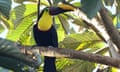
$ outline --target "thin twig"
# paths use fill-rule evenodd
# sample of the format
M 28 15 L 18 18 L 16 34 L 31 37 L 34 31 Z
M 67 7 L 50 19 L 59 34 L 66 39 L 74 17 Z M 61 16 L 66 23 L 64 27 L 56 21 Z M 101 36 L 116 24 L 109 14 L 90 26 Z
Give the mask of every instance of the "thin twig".
M 37 9 L 37 23 L 39 21 L 40 11 L 40 0 L 38 0 Z
M 50 5 L 51 7 L 52 5 L 52 4 L 51 0 L 48 0 L 48 1 Z

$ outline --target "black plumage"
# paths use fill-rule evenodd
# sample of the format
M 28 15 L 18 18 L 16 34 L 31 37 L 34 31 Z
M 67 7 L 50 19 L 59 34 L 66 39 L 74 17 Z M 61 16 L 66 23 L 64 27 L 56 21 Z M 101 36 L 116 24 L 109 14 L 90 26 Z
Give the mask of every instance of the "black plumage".
M 37 26 L 37 25 L 38 24 L 34 25 L 33 30 L 34 38 L 36 42 L 37 45 L 40 46 L 49 46 L 58 47 L 58 41 L 57 34 L 56 30 L 52 24 L 52 27 L 47 31 L 40 31 Z M 44 72 L 56 72 L 55 59 L 57 58 L 53 57 L 49 57 L 45 56 L 44 59 Z

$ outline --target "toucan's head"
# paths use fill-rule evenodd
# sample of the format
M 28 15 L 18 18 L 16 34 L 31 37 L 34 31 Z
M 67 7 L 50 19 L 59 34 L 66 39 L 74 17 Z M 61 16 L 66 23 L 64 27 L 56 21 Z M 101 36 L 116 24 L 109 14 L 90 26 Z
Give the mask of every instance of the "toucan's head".
M 57 15 L 61 13 L 63 13 L 68 11 L 72 11 L 76 8 L 68 4 L 60 4 L 56 7 L 48 7 L 43 10 L 40 15 L 38 19 L 38 29 L 42 31 L 48 31 L 51 27 L 53 22 L 52 19 L 52 15 Z
M 59 3 L 57 7 L 50 7 L 49 10 L 50 15 L 57 15 L 61 13 L 63 13 L 68 11 L 72 11 L 76 8 L 72 6 L 73 5 L 61 3 L 60 5 Z

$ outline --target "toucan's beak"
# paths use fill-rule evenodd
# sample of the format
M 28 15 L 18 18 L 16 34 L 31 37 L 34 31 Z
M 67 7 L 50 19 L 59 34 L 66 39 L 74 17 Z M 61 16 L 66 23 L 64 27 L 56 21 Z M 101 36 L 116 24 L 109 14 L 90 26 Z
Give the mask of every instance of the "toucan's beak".
M 67 4 L 61 4 L 56 7 L 50 7 L 49 10 L 50 15 L 55 15 L 66 12 L 71 11 L 72 11 L 76 8 L 72 6 Z

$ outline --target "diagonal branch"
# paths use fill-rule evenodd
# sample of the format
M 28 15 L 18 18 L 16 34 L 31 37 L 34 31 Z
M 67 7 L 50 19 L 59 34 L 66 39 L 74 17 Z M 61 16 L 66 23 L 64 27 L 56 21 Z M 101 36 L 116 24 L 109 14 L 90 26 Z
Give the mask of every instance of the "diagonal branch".
M 102 19 L 104 23 L 104 25 L 106 29 L 106 30 L 110 37 L 113 42 L 113 44 L 114 42 L 120 51 L 120 37 L 119 33 L 115 27 L 114 27 L 111 19 L 108 15 L 106 9 L 104 7 L 100 10 L 100 14 Z
M 48 0 L 48 1 L 50 5 L 51 7 L 52 5 L 52 4 L 51 0 Z
M 113 44 L 110 45 L 109 40 L 114 40 L 114 41 L 118 38 L 113 38 L 115 34 L 116 36 L 117 33 L 113 33 L 115 32 L 115 29 L 113 25 L 111 24 L 110 30 L 109 28 L 110 24 L 106 24 L 110 22 L 111 23 L 112 23 L 110 19 L 107 14 L 108 13 L 104 13 L 103 15 L 103 12 L 101 16 L 102 16 L 102 19 L 101 21 L 101 17 L 100 19 L 99 17 L 98 19 L 95 18 L 89 19 L 81 10 L 78 9 L 74 12 L 78 12 L 76 13 L 78 17 L 79 16 L 87 25 L 91 27 L 102 40 L 109 46 L 110 50 L 112 49 L 111 53 L 114 54 L 111 56 L 115 56 L 116 59 L 116 55 L 119 56 L 117 51 L 115 49 L 114 52 L 112 48 L 116 49 L 115 48 L 115 45 Z M 107 32 L 111 33 L 109 34 L 109 36 Z M 118 43 L 117 43 L 118 45 L 120 44 Z M 120 35 L 117 35 L 117 37 L 118 36 Z M 102 20 L 104 20 L 103 22 Z M 107 26 L 107 30 L 106 28 Z M 111 37 L 112 39 L 110 39 Z M 118 39 L 117 41 L 119 41 Z M 118 56 L 117 58 L 119 58 Z

